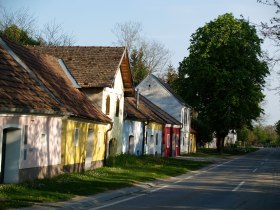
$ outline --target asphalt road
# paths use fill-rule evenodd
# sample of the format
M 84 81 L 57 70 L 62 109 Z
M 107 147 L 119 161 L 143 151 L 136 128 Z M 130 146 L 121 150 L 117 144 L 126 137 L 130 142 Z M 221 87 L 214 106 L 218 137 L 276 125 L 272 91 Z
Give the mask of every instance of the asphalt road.
M 198 171 L 186 174 L 168 182 L 164 182 L 158 185 L 154 188 L 137 193 L 133 193 L 124 197 L 113 199 L 104 203 L 100 203 L 95 207 L 90 209 L 112 209 L 116 210 L 145 209 L 253 209 L 255 210 L 260 209 L 265 210 L 276 209 L 280 209 L 280 149 L 265 148 L 253 153 L 240 157 L 231 160 L 218 165 L 211 166 Z

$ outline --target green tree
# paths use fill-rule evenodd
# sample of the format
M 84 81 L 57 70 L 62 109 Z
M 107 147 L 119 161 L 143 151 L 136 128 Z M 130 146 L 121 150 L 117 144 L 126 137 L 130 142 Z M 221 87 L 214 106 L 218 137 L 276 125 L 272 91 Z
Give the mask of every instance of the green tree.
M 238 141 L 244 142 L 248 142 L 249 137 L 251 130 L 246 127 L 242 127 L 241 129 L 237 130 Z
M 269 73 L 267 63 L 261 60 L 262 56 L 261 44 L 262 40 L 257 36 L 256 29 L 243 19 L 237 19 L 231 14 L 225 14 L 199 28 L 191 37 L 189 51 L 189 56 L 184 58 L 179 67 L 179 77 L 176 83 L 178 93 L 198 112 L 198 116 L 204 120 L 216 134 L 217 142 L 217 150 L 222 150 L 225 137 L 231 129 L 237 130 L 244 125 L 250 125 L 253 120 L 257 119 L 263 111 L 259 103 L 265 98 L 262 92 L 265 82 L 265 78 Z
M 255 135 L 255 142 L 264 144 L 268 143 L 267 140 L 267 135 L 263 127 L 264 126 L 258 125 L 256 126 L 255 126 L 253 131 Z
M 194 128 L 195 129 L 197 133 L 196 132 L 197 143 L 202 146 L 206 144 L 207 143 L 212 141 L 212 133 L 209 126 L 201 120 L 197 119 L 192 119 L 191 124 L 192 122 L 192 128 Z
M 41 44 L 39 40 L 36 40 L 29 36 L 27 32 L 22 29 L 21 29 L 14 24 L 12 24 L 12 25 L 6 28 L 5 29 L 4 31 L 0 31 L 0 34 L 3 35 L 13 41 L 23 45 L 39 45 Z
M 168 65 L 167 70 L 164 76 L 164 81 L 171 87 L 172 87 L 174 83 L 178 78 L 178 74 L 176 70 L 173 65 L 169 64 L 171 65 Z
M 257 125 L 256 125 L 253 130 L 255 136 L 255 140 L 256 144 L 271 145 L 280 143 L 279 142 L 277 136 L 277 135 L 276 131 L 275 126 L 267 125 L 269 126 Z
M 277 134 L 279 139 L 280 139 L 280 120 L 276 122 L 275 126 L 275 130 Z
M 139 84 L 149 73 L 149 71 L 147 67 L 144 62 L 143 57 L 143 53 L 141 49 L 139 50 L 134 49 L 131 54 L 130 57 L 131 70 L 134 83 L 135 86 Z

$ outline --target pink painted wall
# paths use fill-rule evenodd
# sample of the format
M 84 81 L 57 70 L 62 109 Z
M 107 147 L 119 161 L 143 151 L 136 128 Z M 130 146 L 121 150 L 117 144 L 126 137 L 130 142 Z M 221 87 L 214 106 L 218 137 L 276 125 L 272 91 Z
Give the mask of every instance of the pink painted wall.
M 16 127 L 21 129 L 22 136 L 21 140 L 20 157 L 20 169 L 38 167 L 46 166 L 51 165 L 56 165 L 60 164 L 61 160 L 61 134 L 62 120 L 60 117 L 40 116 L 32 116 L 24 115 L 26 116 L 16 115 L 0 115 L 0 159 L 2 156 L 2 149 L 3 133 L 3 129 L 11 127 Z M 25 129 L 27 128 L 28 133 L 27 142 L 28 143 L 24 144 Z M 1 158 L 0 163 L 1 165 Z

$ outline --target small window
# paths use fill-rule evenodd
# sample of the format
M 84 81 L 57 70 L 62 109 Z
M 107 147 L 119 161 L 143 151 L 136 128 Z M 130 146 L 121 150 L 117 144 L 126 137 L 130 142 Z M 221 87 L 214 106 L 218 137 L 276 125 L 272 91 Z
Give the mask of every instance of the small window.
M 132 135 L 129 136 L 128 148 L 128 152 L 129 154 L 133 154 L 134 148 L 134 136 Z
M 176 147 L 179 147 L 179 135 L 176 135 L 175 137 Z
M 75 128 L 74 137 L 74 146 L 78 146 L 79 133 L 79 129 L 77 128 Z
M 146 132 L 145 139 L 145 144 L 147 144 L 148 132 Z
M 167 134 L 167 148 L 171 147 L 170 146 L 170 134 Z
M 119 111 L 120 105 L 120 101 L 121 100 L 117 99 L 116 104 L 116 112 L 115 113 L 116 117 L 119 117 Z
M 24 128 L 24 145 L 27 145 L 28 143 L 28 125 L 25 125 Z
M 27 160 L 27 149 L 24 149 L 24 151 L 23 160 Z
M 40 138 L 41 142 L 41 144 L 46 144 L 47 142 L 47 135 L 44 133 L 42 133 Z
M 156 145 L 158 145 L 158 133 L 156 133 Z
M 106 101 L 106 112 L 105 110 L 106 115 L 109 115 L 110 113 L 110 96 L 107 96 Z
M 101 132 L 98 132 L 97 143 L 98 147 L 101 147 Z

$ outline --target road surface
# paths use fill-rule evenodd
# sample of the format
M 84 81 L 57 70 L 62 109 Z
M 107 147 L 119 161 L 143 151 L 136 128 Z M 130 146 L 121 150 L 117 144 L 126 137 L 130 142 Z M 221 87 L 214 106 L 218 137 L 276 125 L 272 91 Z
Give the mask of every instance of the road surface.
M 168 182 L 164 182 L 158 186 L 149 190 L 131 194 L 123 197 L 113 199 L 104 203 L 100 203 L 91 210 L 104 209 L 124 210 L 137 209 L 251 209 L 255 210 L 260 209 L 265 210 L 276 209 L 280 209 L 280 149 L 276 148 L 265 148 L 253 153 L 230 160 L 221 164 L 211 166 L 198 171 L 186 174 Z

